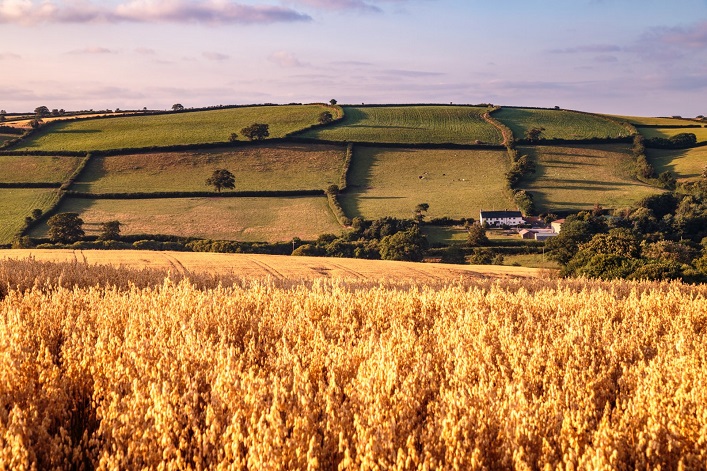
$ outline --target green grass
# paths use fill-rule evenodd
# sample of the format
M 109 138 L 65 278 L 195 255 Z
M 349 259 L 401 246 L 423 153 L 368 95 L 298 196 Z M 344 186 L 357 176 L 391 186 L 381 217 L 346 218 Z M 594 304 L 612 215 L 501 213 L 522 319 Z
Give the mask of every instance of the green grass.
M 319 105 L 294 105 L 290 106 L 264 106 L 166 114 L 149 116 L 130 116 L 114 118 L 92 119 L 58 123 L 50 126 L 16 147 L 20 149 L 52 151 L 60 150 L 79 151 L 100 150 L 224 142 L 228 141 L 230 135 L 255 122 L 266 123 L 270 125 L 270 137 L 282 137 L 286 134 L 316 123 L 320 113 L 329 108 Z
M 516 264 L 523 267 L 533 268 L 554 269 L 559 269 L 559 263 L 549 260 L 547 254 L 518 254 L 516 255 L 504 255 L 504 260 L 503 265 L 512 266 Z
M 329 184 L 339 184 L 345 157 L 345 148 L 336 146 L 292 144 L 247 146 L 243 148 L 166 153 L 159 153 L 98 157 L 92 159 L 80 179 L 72 188 L 76 191 L 98 193 L 182 191 L 207 191 L 213 189 L 204 183 L 216 168 L 226 168 L 236 176 L 236 191 L 325 189 Z
M 346 193 L 341 195 L 341 204 L 348 217 L 362 216 L 368 219 L 390 216 L 409 218 L 417 204 L 427 202 L 430 206 L 428 218 L 447 216 L 455 218 L 466 217 L 478 218 L 480 209 L 497 209 L 510 208 L 511 204 L 504 195 L 504 175 L 509 165 L 506 152 L 487 150 L 434 150 L 388 149 L 358 146 L 355 150 L 349 175 L 349 185 Z
M 63 182 L 71 175 L 78 166 L 83 158 L 79 157 L 49 156 L 10 156 L 0 155 L 0 182 L 6 183 L 55 182 Z
M 30 215 L 33 209 L 40 209 L 44 211 L 48 210 L 54 203 L 58 195 L 57 190 L 47 189 L 0 189 L 0 244 L 6 244 L 11 242 L 19 230 L 23 227 L 25 218 Z
M 533 128 L 546 128 L 539 137 L 543 139 L 555 139 L 576 140 L 607 137 L 614 138 L 630 136 L 630 131 L 621 125 L 601 116 L 562 110 L 503 108 L 493 113 L 492 117 L 503 123 L 511 129 L 516 139 L 524 139 L 526 131 Z
M 673 173 L 677 179 L 687 181 L 699 179 L 707 163 L 707 146 L 681 150 L 669 150 L 647 149 L 646 154 L 650 163 L 652 164 L 658 173 L 669 171 Z
M 363 142 L 408 143 L 450 143 L 469 144 L 479 140 L 488 144 L 501 144 L 503 139 L 499 130 L 481 117 L 488 109 L 480 107 L 443 106 L 392 106 L 388 107 L 344 107 L 345 117 L 343 121 L 332 126 L 309 131 L 302 136 L 329 140 Z
M 654 138 L 664 138 L 668 139 L 673 136 L 683 133 L 690 133 L 695 134 L 698 143 L 707 141 L 707 128 L 702 128 L 638 128 L 639 132 L 647 139 Z
M 606 208 L 620 208 L 634 203 L 644 197 L 662 191 L 636 180 L 631 170 L 632 158 L 628 145 L 595 145 L 591 147 L 579 146 L 543 146 L 519 148 L 520 153 L 531 155 L 537 164 L 537 172 L 520 185 L 532 192 L 538 212 L 571 211 L 591 208 L 597 203 Z
M 634 125 L 668 126 L 677 125 L 695 125 L 706 124 L 700 121 L 695 121 L 687 119 L 664 117 L 642 117 L 632 116 L 606 115 L 614 119 L 626 121 Z
M 316 239 L 318 235 L 329 232 L 338 233 L 342 230 L 328 207 L 327 198 L 323 197 L 245 198 L 230 197 L 154 199 L 133 200 L 87 199 L 68 198 L 62 201 L 58 212 L 78 212 L 85 222 L 84 229 L 88 235 L 97 235 L 102 222 L 117 220 L 122 223 L 121 232 L 125 234 L 162 234 L 199 237 L 226 240 L 255 241 L 286 241 L 296 237 L 306 240 Z M 46 235 L 47 226 L 35 229 L 32 235 L 36 237 Z
M 426 235 L 430 244 L 443 244 L 445 245 L 460 244 L 466 243 L 468 238 L 468 232 L 463 226 L 428 226 L 422 225 L 422 233 Z

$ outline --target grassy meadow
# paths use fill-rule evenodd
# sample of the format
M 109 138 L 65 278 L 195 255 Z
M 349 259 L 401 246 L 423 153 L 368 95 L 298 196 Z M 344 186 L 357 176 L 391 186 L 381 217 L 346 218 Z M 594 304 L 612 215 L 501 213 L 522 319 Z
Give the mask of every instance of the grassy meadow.
M 538 212 L 571 211 L 591 208 L 597 203 L 606 208 L 615 208 L 628 206 L 649 195 L 658 193 L 663 190 L 639 182 L 634 176 L 631 169 L 632 157 L 627 145 L 598 145 L 590 148 L 578 146 L 551 146 L 521 147 L 519 151 L 532 157 L 537 164 L 537 171 L 523 182 L 522 187 L 532 192 Z
M 139 116 L 130 116 L 114 118 L 91 119 L 68 122 L 59 122 L 46 128 L 19 145 L 18 149 L 53 151 L 63 150 L 72 151 L 107 150 L 111 149 L 227 142 L 232 132 L 240 133 L 241 129 L 255 122 L 269 124 L 270 137 L 282 137 L 289 133 L 317 123 L 317 119 L 320 113 L 331 108 L 320 105 L 291 105 L 287 106 L 261 106 Z
M 43 183 L 58 182 L 63 182 L 73 173 L 84 157 L 46 156 L 12 156 L 0 155 L 0 182 L 7 183 L 34 183 L 39 182 Z
M 577 140 L 608 137 L 613 138 L 630 136 L 630 131 L 620 124 L 599 116 L 571 111 L 561 110 L 510 108 L 502 108 L 491 115 L 496 119 L 511 129 L 516 139 L 524 139 L 526 131 L 533 128 L 545 128 L 539 138 L 544 139 L 552 139 Z
M 352 107 L 348 106 L 343 108 L 345 113 L 344 120 L 330 127 L 311 130 L 301 136 L 330 140 L 362 142 L 409 143 L 445 143 L 472 144 L 477 140 L 490 144 L 502 144 L 503 138 L 499 130 L 483 119 L 482 115 L 489 110 L 484 107 L 449 106 L 401 106 L 379 107 Z
M 673 173 L 678 180 L 698 180 L 707 165 L 707 146 L 687 149 L 675 150 L 647 149 L 646 154 L 649 161 L 654 167 L 658 173 L 669 171 Z
M 361 216 L 370 219 L 386 216 L 410 218 L 417 203 L 426 203 L 430 205 L 428 218 L 447 216 L 455 218 L 464 217 L 478 218 L 480 209 L 501 209 L 511 207 L 504 194 L 504 174 L 509 168 L 508 156 L 505 151 L 482 150 L 435 150 L 391 149 L 357 146 L 349 173 L 347 192 L 340 196 L 342 206 L 349 217 Z
M 213 188 L 206 185 L 205 181 L 216 168 L 226 168 L 236 176 L 236 191 L 265 190 L 291 190 L 324 189 L 331 184 L 339 184 L 345 157 L 345 148 L 336 146 L 294 144 L 262 145 L 216 150 L 125 155 L 93 158 L 72 189 L 76 191 L 98 193 L 184 191 L 206 191 Z
M 605 115 L 611 118 L 628 122 L 634 125 L 661 126 L 671 126 L 700 125 L 705 124 L 701 121 L 695 121 L 690 119 L 666 117 L 642 117 L 632 116 L 610 115 Z
M 13 189 L 0 189 L 0 244 L 6 244 L 11 243 L 17 232 L 24 226 L 25 217 L 30 216 L 33 209 L 39 209 L 45 211 L 52 207 L 58 196 L 58 191 L 55 189 Z
M 340 233 L 342 229 L 328 207 L 327 198 L 320 197 L 247 198 L 233 197 L 137 199 L 126 200 L 65 198 L 59 208 L 59 212 L 77 212 L 84 221 L 84 229 L 88 235 L 98 235 L 101 223 L 116 220 L 122 223 L 121 230 L 122 234 L 162 234 L 227 240 L 276 242 L 291 240 L 294 236 L 307 240 L 316 239 L 320 234 L 329 232 Z M 47 226 L 34 228 L 33 237 L 46 235 Z
M 700 128 L 638 128 L 639 132 L 647 139 L 654 138 L 664 138 L 668 139 L 678 134 L 685 133 L 691 133 L 696 135 L 697 142 L 707 142 L 707 128 L 702 127 Z

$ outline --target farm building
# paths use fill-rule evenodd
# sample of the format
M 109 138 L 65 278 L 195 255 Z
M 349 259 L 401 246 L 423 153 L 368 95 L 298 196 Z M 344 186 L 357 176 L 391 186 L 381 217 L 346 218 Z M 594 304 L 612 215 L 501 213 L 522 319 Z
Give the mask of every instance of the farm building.
M 524 220 L 520 211 L 482 211 L 480 213 L 480 222 L 483 226 L 484 222 L 491 226 L 498 225 L 517 226 L 524 223 Z
M 522 239 L 532 239 L 536 240 L 543 241 L 547 239 L 559 235 L 551 229 L 524 229 L 518 232 Z
M 552 222 L 551 225 L 552 228 L 554 232 L 559 234 L 561 230 L 562 225 L 565 221 L 565 219 L 559 219 L 557 220 Z

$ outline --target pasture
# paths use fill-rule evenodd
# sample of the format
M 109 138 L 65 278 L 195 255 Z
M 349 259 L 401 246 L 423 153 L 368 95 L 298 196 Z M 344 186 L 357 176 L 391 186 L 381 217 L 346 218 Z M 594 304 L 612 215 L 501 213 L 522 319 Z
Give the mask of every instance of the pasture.
M 16 189 L 0 189 L 0 244 L 7 244 L 11 242 L 19 230 L 23 227 L 25 218 L 30 215 L 33 209 L 40 209 L 44 211 L 48 210 L 54 203 L 59 195 L 57 189 Z
M 481 116 L 489 110 L 484 107 L 450 106 L 400 106 L 378 107 L 348 107 L 344 107 L 345 117 L 341 122 L 329 127 L 312 129 L 300 136 L 305 137 L 339 141 L 397 143 L 443 143 L 472 144 L 477 140 L 489 144 L 502 145 L 503 138 L 499 130 L 491 124 L 485 121 Z
M 237 148 L 183 152 L 158 153 L 94 157 L 72 189 L 80 192 L 103 193 L 181 191 L 207 191 L 213 189 L 204 182 L 216 168 L 226 168 L 234 174 L 236 179 L 236 191 L 265 190 L 293 190 L 324 189 L 331 184 L 339 184 L 345 157 L 345 148 L 337 146 L 295 144 L 259 145 Z
M 638 130 L 646 139 L 655 138 L 664 138 L 668 139 L 678 134 L 685 133 L 690 133 L 695 134 L 698 142 L 707 142 L 707 128 L 702 127 L 700 128 L 638 128 Z
M 592 208 L 597 203 L 606 208 L 618 208 L 627 206 L 647 196 L 663 191 L 640 182 L 632 174 L 632 156 L 627 145 L 596 145 L 591 147 L 577 146 L 543 146 L 519 148 L 519 152 L 531 156 L 537 164 L 537 171 L 522 183 L 522 187 L 532 192 L 538 212 L 573 211 Z
M 516 139 L 524 139 L 527 131 L 533 128 L 544 128 L 540 136 L 541 139 L 553 139 L 578 140 L 596 138 L 611 138 L 628 137 L 631 133 L 627 128 L 606 118 L 596 115 L 564 110 L 544 109 L 502 108 L 492 114 L 492 117 L 509 127 L 512 131 Z
M 480 209 L 497 209 L 510 208 L 511 204 L 504 194 L 504 173 L 510 168 L 506 151 L 484 150 L 435 150 L 391 149 L 357 146 L 349 173 L 347 191 L 339 197 L 347 217 L 361 216 L 370 219 L 388 216 L 411 218 L 416 204 L 426 203 L 430 205 L 428 218 L 447 216 L 454 218 L 467 217 L 478 218 Z
M 101 150 L 210 143 L 228 141 L 232 132 L 240 133 L 241 129 L 255 122 L 269 124 L 270 137 L 282 137 L 289 133 L 317 123 L 317 118 L 322 111 L 331 109 L 322 105 L 292 105 L 290 106 L 259 106 L 192 112 L 185 112 L 156 115 L 144 115 L 82 120 L 52 124 L 17 146 L 18 149 L 53 151 L 57 150 L 78 151 Z
M 340 233 L 342 229 L 328 207 L 327 198 L 320 197 L 247 198 L 233 197 L 134 199 L 115 200 L 111 199 L 89 199 L 67 198 L 60 205 L 58 212 L 77 212 L 84 221 L 84 229 L 87 235 L 95 235 L 99 233 L 101 223 L 114 220 L 121 222 L 121 233 L 126 235 L 133 234 L 160 234 L 197 237 L 222 240 L 261 241 L 273 242 L 290 240 L 295 237 L 307 240 L 313 240 L 323 233 Z M 32 236 L 44 236 L 48 228 L 44 225 L 33 230 Z
M 677 179 L 686 181 L 699 179 L 707 164 L 707 146 L 703 147 L 697 147 L 688 149 L 674 150 L 646 149 L 646 155 L 648 160 L 654 167 L 658 173 L 669 171 L 673 173 Z
M 65 181 L 75 170 L 78 166 L 83 158 L 79 157 L 51 156 L 14 156 L 0 155 L 0 182 L 7 183 L 38 183 L 61 182 Z
M 611 115 L 605 115 L 611 118 L 623 121 L 626 121 L 633 125 L 662 126 L 673 126 L 698 125 L 703 124 L 703 122 L 684 118 L 660 117 L 641 117 L 633 116 Z

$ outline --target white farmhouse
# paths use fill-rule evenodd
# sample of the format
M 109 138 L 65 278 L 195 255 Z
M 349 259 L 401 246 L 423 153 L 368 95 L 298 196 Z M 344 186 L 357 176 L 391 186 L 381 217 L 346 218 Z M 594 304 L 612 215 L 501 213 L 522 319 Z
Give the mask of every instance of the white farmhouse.
M 489 226 L 499 225 L 517 226 L 524 223 L 524 220 L 520 211 L 482 211 L 480 213 L 480 222 L 482 225 L 486 222 Z

